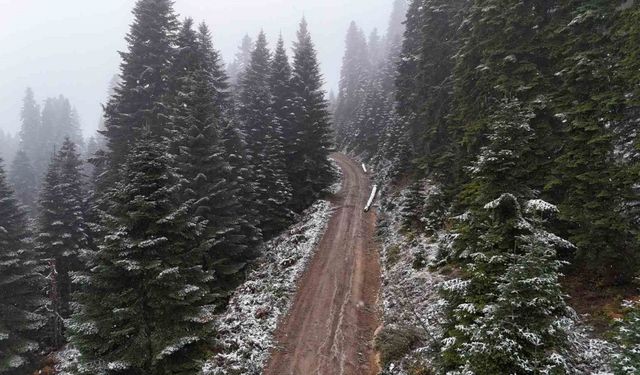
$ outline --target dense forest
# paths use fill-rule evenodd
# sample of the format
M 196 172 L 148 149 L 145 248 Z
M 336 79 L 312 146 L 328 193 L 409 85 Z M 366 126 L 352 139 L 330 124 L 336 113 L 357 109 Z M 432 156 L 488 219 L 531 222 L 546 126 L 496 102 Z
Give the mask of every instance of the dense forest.
M 262 244 L 293 223 L 298 214 L 312 204 L 336 178 L 328 157 L 331 141 L 328 112 L 314 46 L 305 20 L 300 23 L 292 64 L 281 39 L 271 53 L 264 33 L 258 36 L 238 76 L 231 83 L 205 24 L 195 25 L 191 18 L 179 21 L 169 0 L 138 0 L 120 69 L 107 105 L 101 132 L 84 145 L 76 112 L 65 97 L 49 98 L 41 109 L 30 89 L 24 97 L 18 150 L 7 175 L 0 173 L 2 266 L 1 279 L 0 374 L 24 374 L 33 371 L 43 353 L 58 350 L 69 342 L 81 353 L 77 373 L 177 374 L 198 373 L 198 366 L 215 345 L 215 329 L 211 323 L 243 276 L 248 264 L 261 252 Z
M 252 353 L 268 351 L 269 346 L 230 344 L 227 335 L 252 336 L 253 332 L 231 331 L 225 318 L 231 300 L 258 287 L 250 275 L 261 267 L 284 267 L 274 257 L 270 242 L 294 233 L 307 214 L 311 216 L 339 178 L 329 154 L 337 149 L 368 165 L 381 192 L 375 209 L 382 267 L 381 324 L 374 344 L 382 374 L 640 374 L 640 308 L 637 278 L 640 271 L 640 3 L 633 0 L 395 0 L 387 31 L 366 33 L 354 20 L 348 29 L 338 93 L 328 96 L 310 29 L 303 17 L 290 53 L 282 37 L 270 42 L 265 33 L 244 37 L 231 64 L 225 65 L 206 24 L 178 18 L 171 0 L 137 0 L 118 75 L 112 80 L 99 133 L 84 141 L 77 111 L 65 96 L 47 98 L 41 106 L 30 88 L 23 95 L 20 132 L 15 136 L 0 131 L 0 158 L 11 162 L 0 167 L 0 374 L 148 375 L 155 374 L 259 374 L 262 365 Z
M 460 1 L 414 0 L 409 3 L 401 51 L 397 54 L 391 33 L 386 64 L 379 62 L 378 42 L 374 35 L 367 40 L 355 23 L 349 30 L 334 124 L 342 147 L 387 171 L 379 180 L 406 189 L 395 201 L 391 197 L 382 210 L 402 215 L 396 228 L 407 237 L 407 248 L 413 247 L 411 238 L 428 238 L 434 254 L 417 251 L 412 267 L 443 276 L 435 302 L 440 304 L 435 332 L 417 333 L 406 327 L 383 339 L 392 355 L 415 349 L 417 337 L 426 335 L 423 355 L 417 354 L 409 368 L 452 374 L 589 373 L 604 369 L 579 367 L 577 356 L 588 349 L 575 347 L 566 320 L 575 318 L 574 308 L 591 314 L 585 323 L 597 325 L 597 334 L 613 346 L 609 371 L 622 374 L 638 374 L 638 308 L 637 302 L 639 194 L 637 131 L 640 81 L 638 59 L 640 8 L 635 1 Z

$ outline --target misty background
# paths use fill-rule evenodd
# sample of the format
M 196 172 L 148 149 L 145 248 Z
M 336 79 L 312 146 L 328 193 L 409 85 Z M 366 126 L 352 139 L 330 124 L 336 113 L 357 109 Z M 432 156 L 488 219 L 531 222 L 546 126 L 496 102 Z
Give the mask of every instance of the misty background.
M 135 0 L 90 1 L 84 0 L 0 0 L 0 130 L 16 134 L 20 125 L 20 109 L 25 89 L 31 86 L 39 103 L 48 97 L 65 95 L 78 110 L 84 135 L 89 136 L 96 130 L 101 116 L 101 104 L 106 102 L 109 82 L 119 71 L 120 57 L 117 52 L 126 49 L 124 37 L 133 18 L 131 13 Z M 356 21 L 367 33 L 376 27 L 382 34 L 386 30 L 393 0 L 177 0 L 174 7 L 182 19 L 188 16 L 208 23 L 212 30 L 215 47 L 221 51 L 226 65 L 232 61 L 242 38 L 246 33 L 254 40 L 261 28 L 266 32 L 272 49 L 280 32 L 289 46 L 295 35 L 301 16 L 306 16 L 317 49 L 327 89 L 337 91 L 341 62 L 344 51 L 344 36 L 351 20 Z

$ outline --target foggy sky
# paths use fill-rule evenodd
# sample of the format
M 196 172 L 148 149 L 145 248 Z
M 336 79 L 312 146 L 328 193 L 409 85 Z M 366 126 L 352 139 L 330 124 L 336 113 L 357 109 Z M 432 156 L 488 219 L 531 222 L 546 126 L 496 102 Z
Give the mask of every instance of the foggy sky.
M 133 17 L 131 12 L 136 0 L 0 0 L 0 129 L 14 133 L 20 128 L 19 112 L 25 88 L 32 87 L 39 102 L 50 96 L 65 95 L 78 110 L 85 136 L 90 136 L 97 127 L 101 111 L 100 104 L 105 102 L 108 83 L 113 75 L 119 72 L 120 59 L 117 51 L 126 49 L 124 38 Z M 197 22 L 206 21 L 212 30 L 215 47 L 221 51 L 226 64 L 232 61 L 242 37 L 247 33 L 254 39 L 260 29 L 265 29 L 272 49 L 281 31 L 288 45 L 289 50 L 301 17 L 306 16 L 318 52 L 327 87 L 337 89 L 345 35 L 349 24 L 353 19 L 368 33 L 376 26 L 382 35 L 386 29 L 393 0 L 175 0 L 175 8 L 181 19 L 189 15 Z

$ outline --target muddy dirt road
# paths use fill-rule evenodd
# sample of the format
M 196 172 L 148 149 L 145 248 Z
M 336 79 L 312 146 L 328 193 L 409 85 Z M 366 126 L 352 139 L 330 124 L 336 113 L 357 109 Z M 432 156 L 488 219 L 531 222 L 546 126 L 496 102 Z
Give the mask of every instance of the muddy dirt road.
M 373 212 L 364 213 L 363 209 L 371 191 L 369 180 L 358 163 L 342 154 L 333 154 L 333 158 L 337 161 L 344 174 L 342 189 L 334 198 L 333 203 L 336 208 L 314 257 L 301 281 L 292 307 L 288 315 L 280 324 L 276 332 L 276 346 L 264 371 L 265 375 L 373 375 L 379 373 L 373 348 L 373 334 L 379 324 L 379 313 L 376 306 L 380 284 L 380 267 L 377 250 L 374 242 L 375 216 Z

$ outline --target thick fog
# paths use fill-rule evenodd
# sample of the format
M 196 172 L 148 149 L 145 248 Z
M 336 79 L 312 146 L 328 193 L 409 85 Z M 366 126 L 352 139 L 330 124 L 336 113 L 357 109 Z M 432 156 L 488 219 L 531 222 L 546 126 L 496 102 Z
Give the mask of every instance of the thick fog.
M 89 1 L 85 0 L 0 0 L 0 129 L 14 133 L 18 130 L 21 101 L 26 87 L 32 87 L 39 102 L 50 96 L 65 95 L 78 110 L 85 135 L 91 134 L 97 126 L 110 78 L 117 73 L 120 59 L 116 51 L 125 49 L 124 37 L 132 19 L 131 10 L 135 4 L 134 0 Z M 337 88 L 345 34 L 351 20 L 354 20 L 368 32 L 376 27 L 382 32 L 386 27 L 393 0 L 175 0 L 175 10 L 183 17 L 190 16 L 196 21 L 206 21 L 213 31 L 215 47 L 222 52 L 226 63 L 232 60 L 242 37 L 247 33 L 253 37 L 263 28 L 267 34 L 272 48 L 280 31 L 290 45 L 299 22 L 303 15 L 307 18 L 319 56 L 328 89 Z

